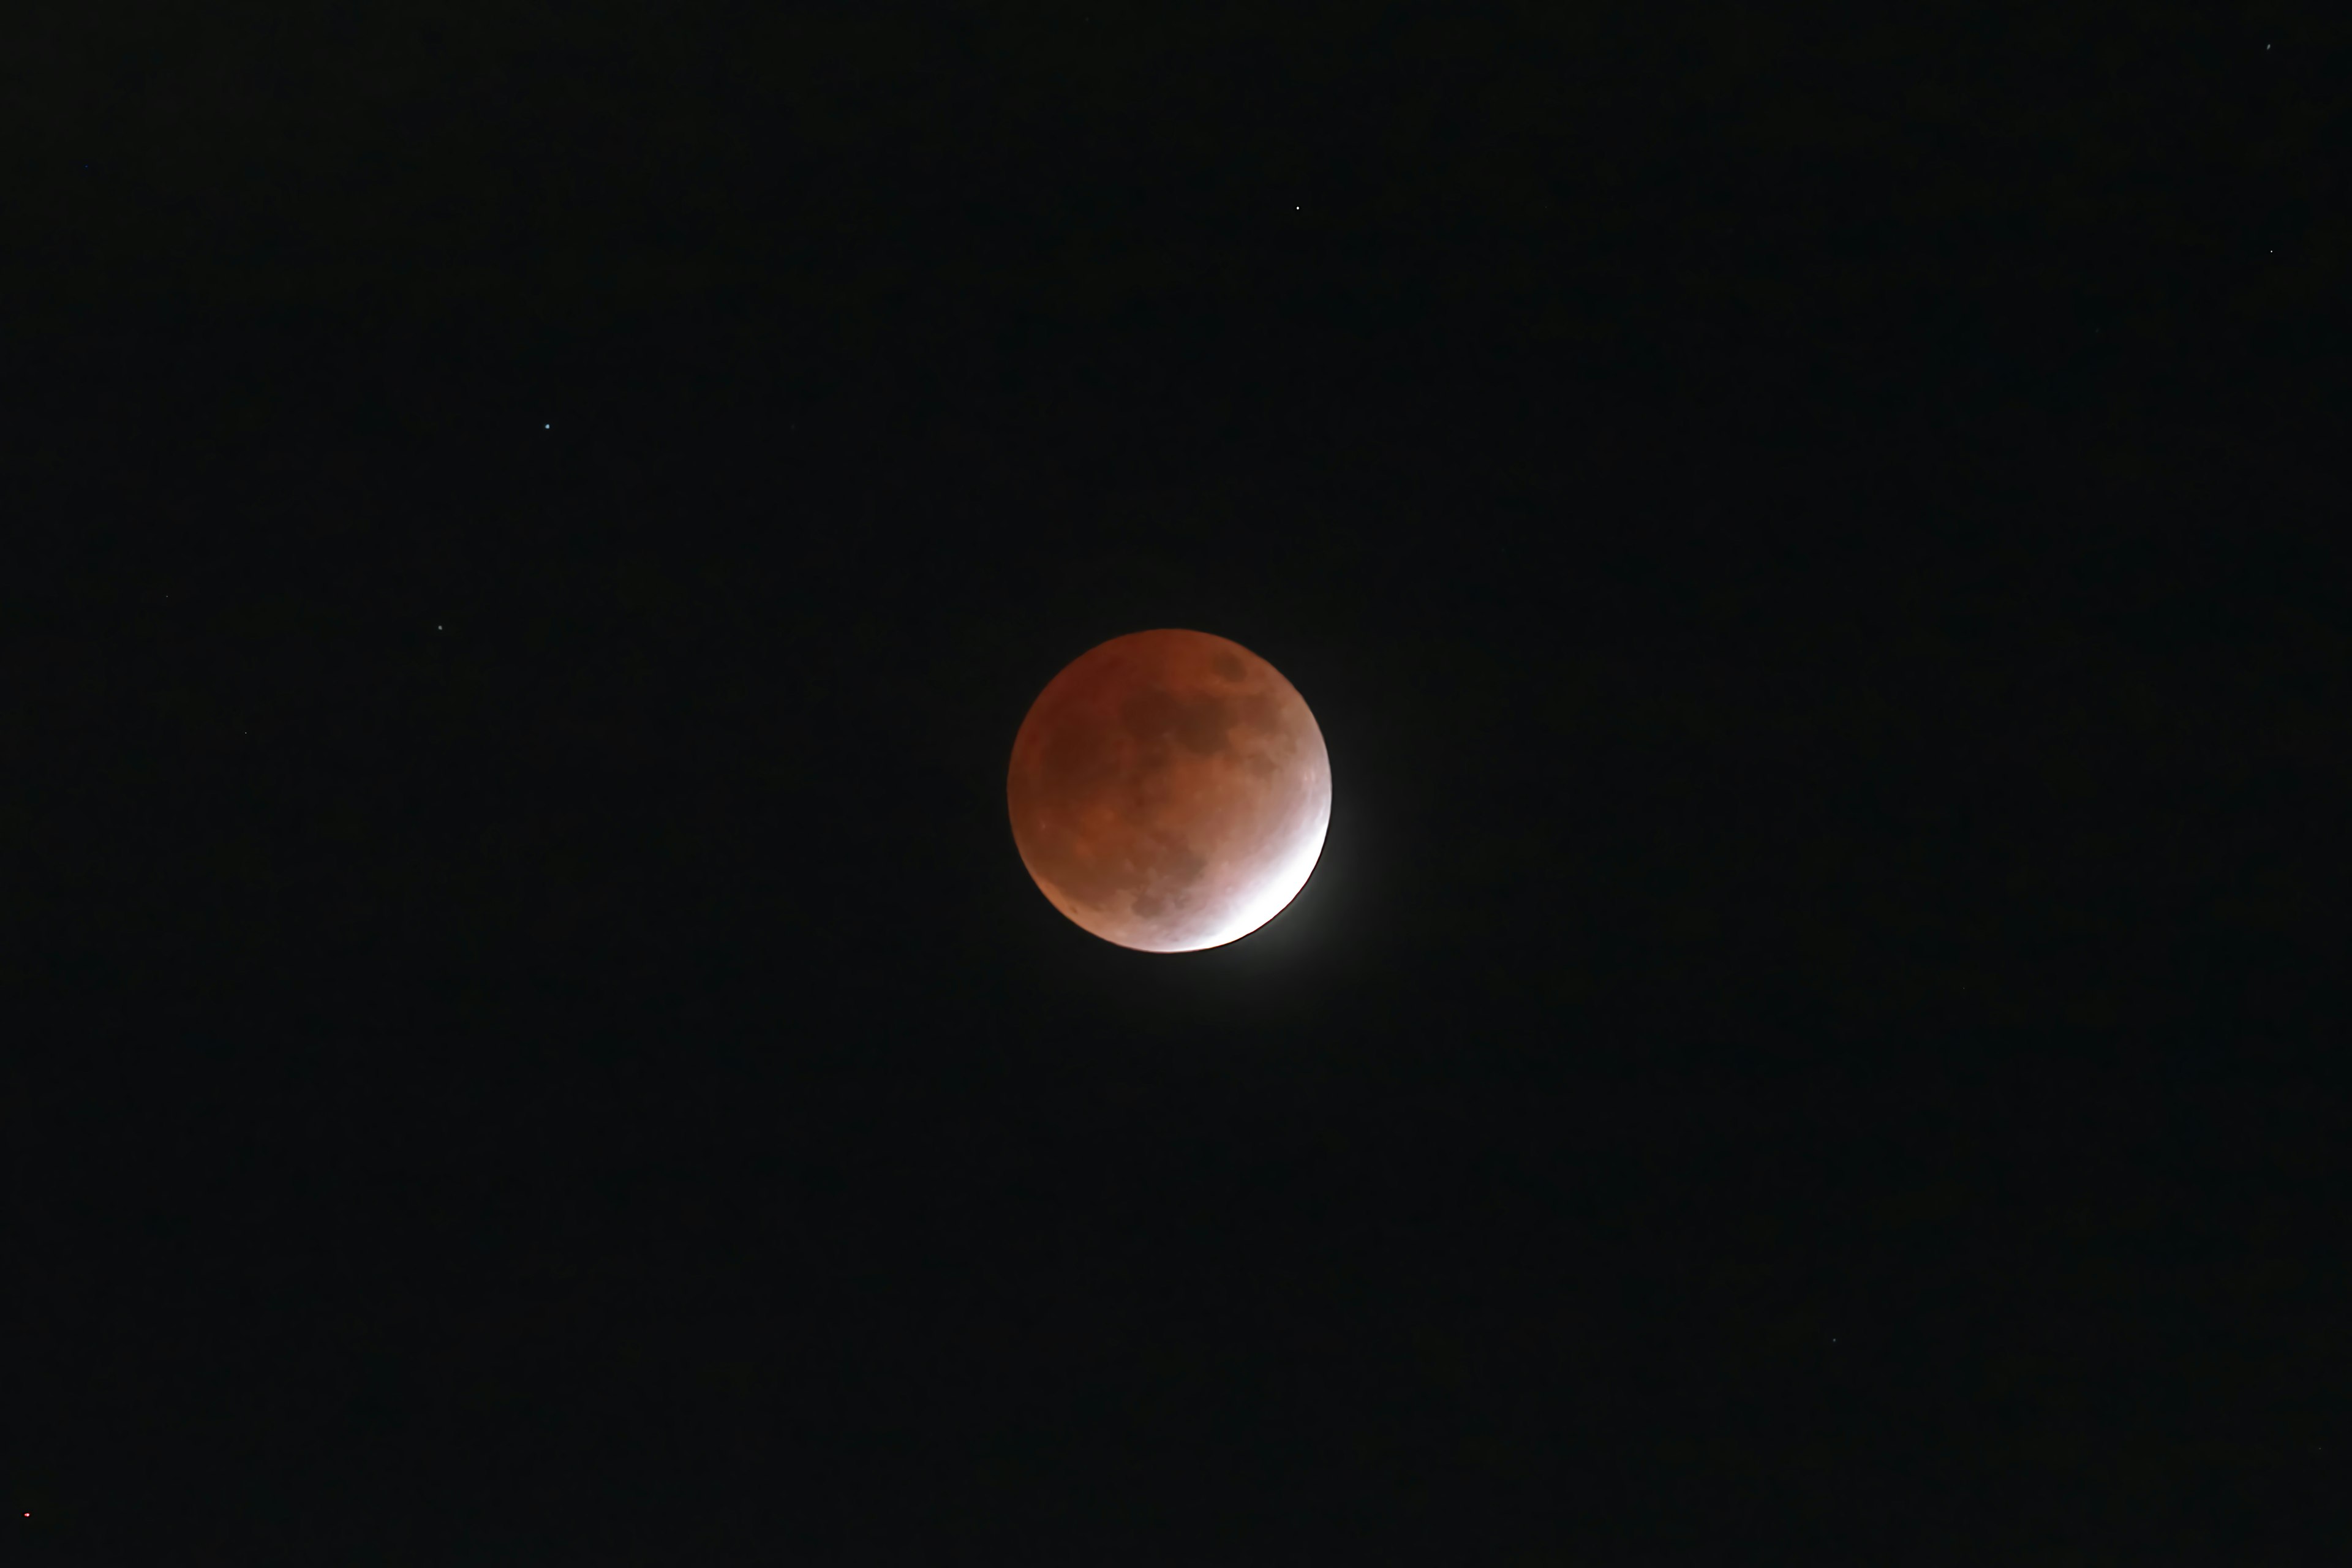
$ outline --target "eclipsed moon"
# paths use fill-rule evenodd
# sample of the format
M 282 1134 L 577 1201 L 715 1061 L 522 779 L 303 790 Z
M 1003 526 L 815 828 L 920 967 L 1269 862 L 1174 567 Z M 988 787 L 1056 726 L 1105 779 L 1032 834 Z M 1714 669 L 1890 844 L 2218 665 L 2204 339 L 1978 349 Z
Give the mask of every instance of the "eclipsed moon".
M 1022 860 L 1045 896 L 1084 930 L 1123 947 L 1154 952 L 1191 952 L 1228 943 L 1263 926 L 1294 900 L 1317 865 L 1329 822 L 1331 775 L 1323 737 L 1303 698 L 1276 669 L 1239 644 L 1203 632 L 1169 629 L 1133 633 L 1099 645 L 1064 668 L 1034 701 L 1014 740 L 1006 785 L 1012 828 Z

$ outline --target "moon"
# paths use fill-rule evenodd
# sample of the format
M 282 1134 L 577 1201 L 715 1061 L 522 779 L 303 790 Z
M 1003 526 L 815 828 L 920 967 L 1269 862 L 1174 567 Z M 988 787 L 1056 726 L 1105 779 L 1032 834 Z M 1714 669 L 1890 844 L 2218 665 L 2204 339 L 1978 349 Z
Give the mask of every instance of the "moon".
M 1059 672 L 1035 699 L 1014 738 L 1006 794 L 1013 837 L 1024 864 L 1044 896 L 1083 930 L 1122 947 L 1150 952 L 1186 952 L 1227 944 L 1264 926 L 1294 900 L 1318 863 L 1328 826 L 1332 781 L 1324 738 L 1304 699 L 1276 668 L 1237 643 L 1199 630 L 1159 629 L 1121 636 L 1087 651 Z

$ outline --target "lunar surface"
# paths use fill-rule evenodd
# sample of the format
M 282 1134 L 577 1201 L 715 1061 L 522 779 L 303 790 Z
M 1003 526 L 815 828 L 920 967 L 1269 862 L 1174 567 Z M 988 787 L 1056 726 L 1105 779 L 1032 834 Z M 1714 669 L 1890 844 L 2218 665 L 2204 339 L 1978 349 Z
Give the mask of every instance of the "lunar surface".
M 1293 900 L 1309 878 L 1326 838 L 1332 791 L 1328 758 L 1320 731 L 1302 697 L 1275 668 L 1233 641 L 1192 630 L 1150 630 L 1116 638 L 1087 652 L 1061 671 L 1034 700 L 1014 740 L 1006 787 L 1011 823 L 1020 855 L 1041 892 L 1081 928 L 1121 946 L 1157 953 L 1193 951 L 1228 943 L 1263 926 Z

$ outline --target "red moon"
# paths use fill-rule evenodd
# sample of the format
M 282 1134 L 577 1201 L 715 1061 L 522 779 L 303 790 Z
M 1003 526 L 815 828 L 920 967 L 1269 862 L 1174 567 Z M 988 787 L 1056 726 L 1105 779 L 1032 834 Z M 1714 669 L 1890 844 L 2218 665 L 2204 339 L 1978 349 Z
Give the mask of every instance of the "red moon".
M 1328 831 L 1332 784 L 1324 739 L 1303 698 L 1276 669 L 1238 644 L 1203 632 L 1169 629 L 1133 633 L 1097 646 L 1065 668 L 1036 698 L 1014 739 L 1006 787 L 1013 834 L 1023 861 L 1045 897 L 1084 930 L 1123 947 L 1151 952 L 1192 952 L 1232 942 L 1271 921 L 1302 889 L 1317 863 Z

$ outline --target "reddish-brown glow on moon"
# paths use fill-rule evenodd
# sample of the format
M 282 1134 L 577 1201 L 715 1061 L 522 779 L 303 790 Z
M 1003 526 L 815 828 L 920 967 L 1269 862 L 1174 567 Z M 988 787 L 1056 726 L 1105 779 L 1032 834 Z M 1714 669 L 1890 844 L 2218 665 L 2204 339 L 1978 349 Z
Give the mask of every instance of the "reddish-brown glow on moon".
M 1126 948 L 1161 952 L 1192 951 L 1229 943 L 1271 921 L 1303 888 L 1319 855 L 1328 827 L 1332 784 L 1324 738 L 1301 696 L 1277 670 L 1237 644 L 1200 631 L 1154 630 L 1120 637 L 1089 650 L 1060 672 L 1035 700 L 1014 740 L 1006 789 L 1013 837 L 1024 864 L 1045 896 L 1085 930 Z

